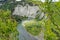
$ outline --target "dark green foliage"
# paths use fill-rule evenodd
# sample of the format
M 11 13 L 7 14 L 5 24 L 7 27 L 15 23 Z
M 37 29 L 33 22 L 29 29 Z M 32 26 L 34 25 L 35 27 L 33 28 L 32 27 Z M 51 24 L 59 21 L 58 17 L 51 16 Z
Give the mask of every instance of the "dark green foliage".
M 44 3 L 40 1 L 39 3 L 37 0 L 36 1 L 32 0 L 27 1 L 30 2 L 34 3 L 32 4 L 37 4 L 39 7 L 42 13 L 43 11 L 45 15 L 43 19 L 41 20 L 39 21 L 42 21 L 42 23 L 44 24 L 40 24 L 45 26 L 43 26 L 44 30 L 43 33 L 44 31 L 44 39 L 47 40 L 60 40 L 60 20 L 59 22 L 60 18 L 60 2 L 52 2 L 52 0 L 45 0 L 45 2 Z M 44 20 L 43 22 L 42 20 Z M 38 19 L 38 16 L 37 17 Z M 46 17 L 46 18 L 45 19 L 45 17 Z M 43 30 L 43 29 L 42 28 L 42 30 Z
M 25 16 L 24 17 L 22 16 L 14 15 L 12 16 L 13 18 L 14 19 L 18 22 L 22 22 L 20 21 L 25 20 L 29 18 Z
M 7 10 L 8 11 L 2 10 L 0 10 L 0 40 L 17 40 L 17 35 L 18 33 L 16 28 L 17 24 L 17 22 L 13 19 L 11 17 L 11 11 Z

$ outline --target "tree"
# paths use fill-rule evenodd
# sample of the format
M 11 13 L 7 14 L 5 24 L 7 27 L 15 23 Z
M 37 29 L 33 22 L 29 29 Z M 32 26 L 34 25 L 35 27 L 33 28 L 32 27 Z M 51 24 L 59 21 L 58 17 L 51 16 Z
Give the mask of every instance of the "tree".
M 9 10 L 5 11 L 7 10 L 0 10 L 0 40 L 18 40 L 17 37 L 17 35 L 18 33 L 16 28 L 17 24 L 16 20 L 12 19 L 11 16 L 11 11 Z
M 44 39 L 47 40 L 60 40 L 60 20 L 59 22 L 60 18 L 60 2 L 52 2 L 52 0 L 45 0 L 45 2 L 43 2 L 39 1 L 41 2 L 37 1 L 30 0 L 27 2 L 32 2 L 33 4 L 37 4 L 39 7 L 42 13 L 43 12 L 44 12 L 44 16 L 45 15 L 43 19 L 39 21 L 42 23 L 40 24 L 44 26 L 41 27 L 44 29 L 42 29 L 44 33 Z M 42 22 L 42 20 L 43 20 L 43 21 Z

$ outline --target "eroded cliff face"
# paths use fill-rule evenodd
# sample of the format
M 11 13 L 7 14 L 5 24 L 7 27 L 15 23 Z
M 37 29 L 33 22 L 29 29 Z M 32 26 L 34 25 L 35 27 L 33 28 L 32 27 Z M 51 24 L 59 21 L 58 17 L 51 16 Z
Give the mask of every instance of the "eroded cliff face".
M 24 5 L 26 6 L 18 5 L 17 6 L 14 11 L 13 14 L 14 15 L 23 16 L 35 18 L 35 17 L 38 13 L 37 12 L 39 11 L 39 7 L 37 6 L 31 6 L 28 4 Z

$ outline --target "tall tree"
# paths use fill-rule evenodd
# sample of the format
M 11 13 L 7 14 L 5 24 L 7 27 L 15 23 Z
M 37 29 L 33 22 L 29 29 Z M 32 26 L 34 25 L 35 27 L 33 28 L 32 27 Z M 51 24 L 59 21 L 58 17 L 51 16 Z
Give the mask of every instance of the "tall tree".
M 60 20 L 60 2 L 52 2 L 52 0 L 45 0 L 45 2 L 42 2 L 42 1 L 37 1 L 38 0 L 34 1 L 34 0 L 28 0 L 28 2 L 32 2 L 33 4 L 37 4 L 39 7 L 41 11 L 41 12 L 44 12 L 45 15 L 43 19 L 39 21 L 42 21 L 41 23 L 41 25 L 43 25 L 44 30 L 42 29 L 44 33 L 44 38 L 45 38 L 45 40 L 60 40 L 60 21 L 59 20 Z M 42 20 L 43 20 L 43 21 Z

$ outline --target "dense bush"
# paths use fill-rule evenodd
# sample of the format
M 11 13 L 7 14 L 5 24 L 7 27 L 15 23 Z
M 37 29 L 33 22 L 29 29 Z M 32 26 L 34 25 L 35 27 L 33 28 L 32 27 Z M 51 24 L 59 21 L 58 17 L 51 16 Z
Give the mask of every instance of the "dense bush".
M 20 21 L 25 20 L 29 18 L 25 16 L 23 17 L 24 16 L 12 15 L 12 18 L 16 20 L 18 22 L 22 22 Z
M 27 31 L 31 34 L 35 36 L 40 34 L 41 28 L 42 28 L 39 22 L 38 22 L 34 20 L 29 20 L 31 21 L 26 21 L 24 24 Z
M 39 1 L 35 0 L 37 1 L 31 0 L 27 0 L 28 2 L 32 2 L 33 4 L 37 4 L 39 7 L 42 13 L 43 12 L 44 12 L 44 16 L 45 15 L 43 19 L 39 21 L 43 24 L 39 24 L 42 25 L 43 25 L 43 29 L 42 30 L 44 29 L 43 34 L 44 32 L 44 39 L 47 40 L 60 40 L 60 20 L 59 22 L 60 18 L 60 1 L 58 2 L 52 2 L 52 0 L 45 0 L 45 2 Z M 39 17 L 35 18 L 38 19 L 38 18 Z M 42 21 L 43 20 L 45 21 Z
M 0 10 L 0 40 L 17 40 L 17 35 L 18 33 L 16 28 L 17 24 L 16 20 L 12 19 L 11 16 L 11 11 L 7 10 L 8 11 L 2 10 Z

